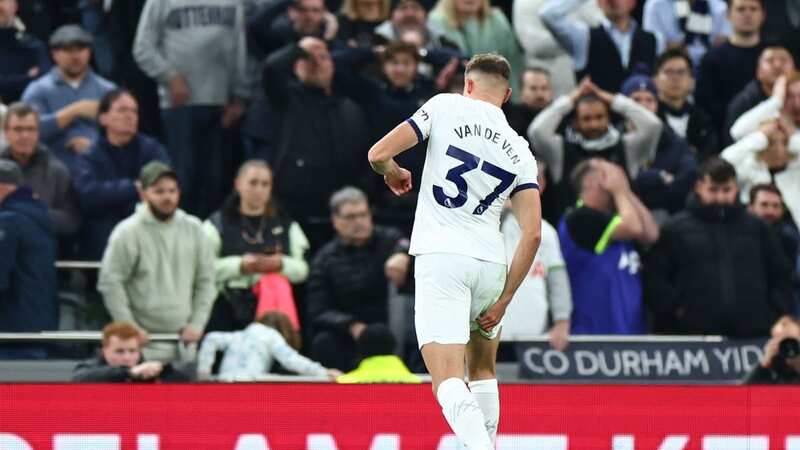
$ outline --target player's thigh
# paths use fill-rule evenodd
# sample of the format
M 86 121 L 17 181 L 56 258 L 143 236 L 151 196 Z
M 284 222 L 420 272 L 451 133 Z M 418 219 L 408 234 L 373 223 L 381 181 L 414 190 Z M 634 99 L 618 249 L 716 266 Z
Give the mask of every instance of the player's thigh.
M 434 342 L 429 342 L 420 349 L 427 369 L 431 377 L 433 393 L 436 394 L 440 383 L 449 378 L 463 378 L 465 371 L 465 358 L 466 346 L 462 344 L 441 344 Z
M 481 333 L 477 331 L 473 331 L 470 336 L 470 341 L 466 348 L 466 361 L 469 380 L 473 381 L 496 378 L 496 361 L 498 349 L 500 341 L 500 333 L 498 329 L 498 332 L 494 339 L 489 339 Z
M 415 261 L 415 326 L 419 345 L 421 349 L 429 343 L 466 345 L 469 340 L 469 330 L 471 295 L 470 285 L 473 276 L 471 272 L 474 268 L 469 266 L 471 258 L 447 254 L 425 254 L 417 257 Z

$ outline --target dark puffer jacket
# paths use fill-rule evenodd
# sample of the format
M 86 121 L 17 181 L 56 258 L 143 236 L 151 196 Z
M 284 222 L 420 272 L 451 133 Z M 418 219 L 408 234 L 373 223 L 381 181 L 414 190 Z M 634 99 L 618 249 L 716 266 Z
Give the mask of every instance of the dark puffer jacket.
M 55 265 L 56 255 L 53 227 L 47 208 L 43 203 L 33 197 L 33 193 L 28 187 L 21 187 L 0 202 L 0 330 L 16 332 L 53 330 L 58 328 L 57 286 Z
M 702 206 L 692 194 L 687 210 L 678 214 L 665 224 L 661 232 L 661 238 L 652 251 L 645 265 L 645 298 L 656 313 L 656 331 L 662 333 L 723 335 L 742 338 L 768 335 L 771 326 L 779 316 L 790 312 L 792 294 L 790 266 L 775 232 L 765 222 L 748 214 L 741 205 L 724 207 Z
M 397 230 L 390 228 L 375 227 L 372 237 L 365 245 L 358 247 L 347 245 L 337 237 L 319 250 L 311 266 L 307 289 L 307 300 L 308 319 L 315 331 L 331 330 L 346 333 L 351 323 L 358 321 L 366 323 L 386 323 L 388 315 L 387 293 L 388 282 L 384 273 L 384 263 L 394 253 L 408 251 L 408 241 Z

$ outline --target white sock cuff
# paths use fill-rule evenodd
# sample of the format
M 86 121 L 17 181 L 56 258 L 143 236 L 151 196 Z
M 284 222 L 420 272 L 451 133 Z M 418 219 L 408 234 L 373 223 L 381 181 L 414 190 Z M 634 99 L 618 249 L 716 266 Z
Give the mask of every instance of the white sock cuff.
M 441 402 L 441 398 L 450 396 L 452 392 L 459 392 L 468 391 L 464 382 L 464 380 L 457 378 L 453 377 L 442 381 L 438 387 L 436 395 L 437 399 Z
M 471 392 L 476 393 L 499 393 L 498 384 L 497 379 L 486 379 L 484 380 L 478 380 L 469 382 L 468 386 Z

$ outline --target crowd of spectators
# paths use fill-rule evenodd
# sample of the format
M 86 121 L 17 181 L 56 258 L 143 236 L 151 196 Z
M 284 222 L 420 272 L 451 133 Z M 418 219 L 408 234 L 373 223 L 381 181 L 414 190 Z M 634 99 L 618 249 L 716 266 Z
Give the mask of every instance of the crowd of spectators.
M 636 0 L 514 0 L 510 13 L 482 0 L 199 0 L 0 0 L 0 330 L 39 331 L 59 328 L 59 292 L 67 288 L 54 268 L 57 259 L 100 261 L 99 274 L 87 277 L 112 322 L 104 336 L 101 357 L 78 368 L 76 379 L 149 380 L 182 375 L 179 363 L 194 358 L 190 345 L 205 342 L 199 360 L 203 378 L 218 368 L 229 376 L 255 376 L 273 368 L 330 377 L 367 367 L 405 369 L 386 357 L 390 347 L 414 366 L 413 322 L 408 315 L 401 330 L 392 325 L 392 297 L 414 298 L 413 258 L 407 254 L 426 144 L 403 154 L 399 163 L 412 171 L 415 189 L 396 199 L 369 170 L 366 155 L 371 144 L 439 92 L 461 92 L 463 63 L 476 53 L 498 52 L 511 61 L 513 96 L 503 109 L 512 127 L 527 140 L 540 165 L 544 219 L 542 249 L 508 312 L 506 338 L 550 332 L 552 346 L 563 350 L 572 334 L 719 334 L 734 338 L 767 336 L 776 320 L 800 313 L 800 234 L 794 219 L 800 215 L 800 76 L 795 63 L 800 54 L 800 4 L 790 0 L 644 0 L 637 18 Z M 46 357 L 47 349 L 30 345 L 0 345 L 0 358 Z M 501 226 L 511 249 L 519 225 L 508 215 Z M 181 343 L 149 342 L 151 333 L 178 333 Z

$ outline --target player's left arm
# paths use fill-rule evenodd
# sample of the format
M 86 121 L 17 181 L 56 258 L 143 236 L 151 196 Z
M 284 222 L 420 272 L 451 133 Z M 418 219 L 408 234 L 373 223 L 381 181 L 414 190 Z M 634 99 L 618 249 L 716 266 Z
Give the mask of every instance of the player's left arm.
M 402 195 L 411 190 L 411 175 L 409 171 L 400 167 L 392 158 L 417 144 L 419 140 L 418 134 L 409 122 L 405 121 L 397 126 L 372 146 L 368 154 L 369 163 L 374 171 L 384 176 L 386 183 L 396 195 Z
M 538 189 L 531 188 L 519 191 L 511 197 L 512 210 L 520 225 L 521 231 L 521 236 L 513 257 L 502 293 L 496 303 L 477 319 L 479 325 L 485 330 L 491 330 L 499 323 L 519 286 L 529 271 L 541 241 L 541 203 Z

